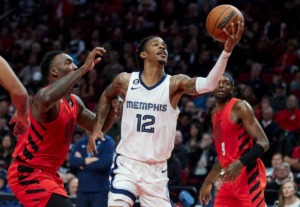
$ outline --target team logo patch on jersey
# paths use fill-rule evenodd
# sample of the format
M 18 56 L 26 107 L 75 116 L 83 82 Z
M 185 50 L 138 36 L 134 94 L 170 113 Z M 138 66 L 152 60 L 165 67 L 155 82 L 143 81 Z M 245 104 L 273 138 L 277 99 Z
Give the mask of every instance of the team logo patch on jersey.
M 139 79 L 135 79 L 133 82 L 134 86 L 135 85 L 139 84 Z

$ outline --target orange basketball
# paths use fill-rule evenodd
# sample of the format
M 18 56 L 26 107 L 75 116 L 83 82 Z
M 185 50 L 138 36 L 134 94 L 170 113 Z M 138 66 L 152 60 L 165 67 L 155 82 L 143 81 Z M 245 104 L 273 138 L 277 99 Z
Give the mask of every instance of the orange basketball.
M 225 32 L 224 33 L 223 28 L 226 28 L 229 33 L 232 33 L 231 26 L 231 22 L 233 22 L 237 28 L 238 21 L 243 22 L 244 22 L 244 19 L 242 13 L 235 7 L 231 5 L 220 5 L 211 10 L 207 17 L 206 22 L 206 28 L 208 32 L 212 37 L 218 41 L 223 42 L 227 41 L 227 36 Z

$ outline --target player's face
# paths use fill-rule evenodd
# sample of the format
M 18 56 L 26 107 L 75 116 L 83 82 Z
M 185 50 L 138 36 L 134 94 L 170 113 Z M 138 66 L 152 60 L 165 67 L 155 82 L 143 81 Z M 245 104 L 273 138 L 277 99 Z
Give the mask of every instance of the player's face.
M 77 69 L 77 67 L 74 63 L 72 58 L 68 55 L 63 53 L 56 56 L 51 66 L 52 68 L 56 69 L 56 75 L 58 79 L 62 78 L 63 77 L 71 72 L 72 72 Z
M 228 77 L 224 76 L 222 76 L 218 83 L 217 87 L 213 90 L 213 94 L 216 99 L 217 100 L 224 101 L 231 97 L 232 96 L 234 87 L 233 86 L 231 82 Z
M 52 63 L 50 71 L 51 69 L 55 69 L 51 72 L 56 79 L 60 79 L 61 78 L 78 69 L 78 68 L 74 63 L 72 58 L 68 55 L 63 53 L 64 54 L 60 54 L 55 57 Z M 75 86 L 75 87 L 79 86 L 79 84 L 78 82 Z
M 160 38 L 158 37 L 156 37 L 151 39 L 147 42 L 146 49 L 147 56 L 146 59 L 148 59 L 150 61 L 154 61 L 160 63 L 161 65 L 165 65 L 167 61 L 168 55 L 167 47 L 164 41 Z

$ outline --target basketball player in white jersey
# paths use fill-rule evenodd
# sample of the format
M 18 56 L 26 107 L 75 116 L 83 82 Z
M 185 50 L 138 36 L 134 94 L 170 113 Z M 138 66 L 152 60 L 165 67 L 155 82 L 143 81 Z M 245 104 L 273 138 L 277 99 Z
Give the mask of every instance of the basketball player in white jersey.
M 88 150 L 90 153 L 97 152 L 96 148 L 94 144 L 96 139 L 104 137 L 101 130 L 109 110 L 111 100 L 118 95 L 122 96 L 124 100 L 122 121 L 121 128 L 121 138 L 116 150 L 116 155 L 114 164 L 112 171 L 111 188 L 109 194 L 109 207 L 129 207 L 133 205 L 138 196 L 142 207 L 171 207 L 171 203 L 169 199 L 167 169 L 167 160 L 170 156 L 174 146 L 174 141 L 176 129 L 176 125 L 179 112 L 177 105 L 182 94 L 187 94 L 194 95 L 212 91 L 217 85 L 218 81 L 224 72 L 229 57 L 234 47 L 239 41 L 243 32 L 244 27 L 243 23 L 239 22 L 237 31 L 232 24 L 232 35 L 225 31 L 228 36 L 224 46 L 224 50 L 215 65 L 206 78 L 190 78 L 185 75 L 176 75 L 172 76 L 165 74 L 164 69 L 168 56 L 167 46 L 161 38 L 156 36 L 147 37 L 141 41 L 137 49 L 136 55 L 138 64 L 141 70 L 140 72 L 126 73 L 119 74 L 113 81 L 111 85 L 106 88 L 101 97 L 97 110 L 97 121 L 94 126 L 94 131 L 88 145 Z

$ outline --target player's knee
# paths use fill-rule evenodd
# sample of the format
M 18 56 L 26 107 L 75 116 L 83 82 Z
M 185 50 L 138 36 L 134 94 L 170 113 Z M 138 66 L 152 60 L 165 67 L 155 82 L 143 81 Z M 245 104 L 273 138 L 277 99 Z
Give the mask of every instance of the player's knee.
M 125 201 L 121 200 L 115 200 L 112 205 L 109 205 L 109 207 L 131 207 L 131 205 Z

